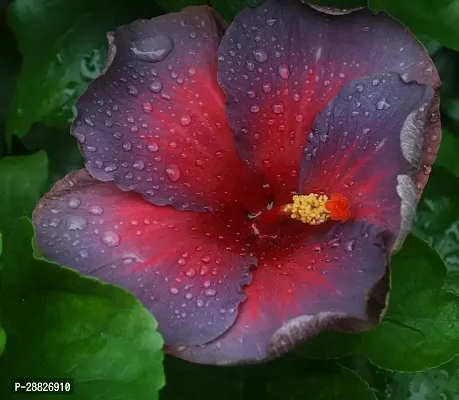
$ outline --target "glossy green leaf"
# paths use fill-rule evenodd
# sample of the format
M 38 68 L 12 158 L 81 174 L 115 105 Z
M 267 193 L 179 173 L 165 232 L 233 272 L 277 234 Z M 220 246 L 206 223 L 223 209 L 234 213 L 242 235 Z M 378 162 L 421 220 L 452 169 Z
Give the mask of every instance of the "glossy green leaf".
M 434 165 L 445 167 L 452 174 L 459 178 L 459 135 L 455 134 L 447 129 L 444 129 L 442 134 L 441 145 L 437 157 L 436 164 Z
M 9 24 L 13 30 L 23 58 L 23 63 L 7 124 L 8 141 L 13 134 L 22 137 L 27 133 L 34 122 L 43 122 L 48 126 L 67 127 L 69 121 L 73 119 L 75 101 L 87 86 L 88 82 L 98 76 L 106 57 L 106 32 L 112 30 L 121 24 L 128 23 L 140 17 L 149 18 L 155 16 L 157 11 L 155 1 L 145 0 L 131 2 L 120 0 L 68 0 L 64 1 L 44 0 L 15 0 L 10 6 L 8 18 Z
M 252 7 L 259 4 L 264 0 L 230 0 L 232 1 L 224 0 L 211 0 L 211 2 L 214 7 L 223 17 L 227 22 L 231 22 L 234 18 L 236 14 L 246 7 Z
M 393 372 L 382 370 L 361 358 L 355 357 L 340 361 L 349 368 L 357 372 L 361 377 L 367 381 L 379 400 L 459 400 L 459 359 L 456 358 L 451 361 L 436 368 L 417 373 L 407 373 Z
M 459 178 L 443 167 L 435 166 L 432 173 L 419 205 L 414 230 L 417 234 L 427 240 L 431 245 L 440 255 L 446 265 L 448 273 L 445 283 L 445 289 L 450 290 L 459 295 L 459 213 L 457 189 L 459 186 Z M 448 142 L 444 142 L 441 147 L 439 158 L 439 164 L 444 163 L 452 166 L 453 173 L 456 164 L 453 158 L 448 159 L 447 153 L 452 149 L 448 147 Z
M 363 355 L 376 365 L 384 369 L 403 371 L 420 371 L 437 366 L 450 360 L 459 353 L 459 297 L 443 290 L 446 273 L 444 263 L 438 254 L 424 241 L 411 235 L 400 252 L 392 258 L 392 288 L 388 310 L 383 320 L 375 329 L 360 335 L 347 335 L 334 332 L 320 335 L 298 351 L 307 357 L 328 358 L 335 358 L 354 353 Z
M 180 399 L 195 400 L 209 399 L 220 400 L 243 400 L 248 399 L 281 400 L 332 400 L 336 399 L 345 400 L 375 400 L 375 396 L 366 383 L 354 372 L 332 361 L 328 362 L 320 361 L 311 363 L 293 355 L 289 355 L 280 359 L 264 364 L 252 366 L 228 367 L 222 367 L 194 365 L 177 359 L 166 358 L 165 367 L 167 379 L 167 384 L 161 392 L 161 400 L 176 400 Z
M 188 6 L 201 5 L 208 5 L 210 4 L 210 0 L 156 0 L 157 4 L 166 11 L 169 12 L 177 12 Z
M 425 34 L 447 46 L 454 49 L 459 50 L 459 12 L 459 0 L 443 0 L 439 1 L 425 0 L 368 0 L 369 7 L 376 11 L 384 11 L 388 12 L 394 17 L 398 19 L 405 24 L 416 34 Z
M 156 329 L 157 323 L 149 312 L 131 295 L 117 287 L 101 283 L 95 279 L 85 278 L 73 271 L 42 260 L 33 259 L 31 244 L 33 233 L 32 227 L 28 218 L 21 218 L 6 239 L 3 259 L 1 305 L 4 327 L 8 337 L 8 341 L 0 363 L 0 390 L 9 391 L 11 377 L 70 377 L 75 379 L 75 394 L 72 398 L 85 400 L 98 399 L 122 400 L 131 399 L 158 399 L 157 391 L 164 385 L 162 339 Z
M 18 217 L 30 215 L 36 203 L 44 192 L 45 186 L 48 176 L 48 161 L 46 153 L 41 152 L 32 155 L 26 156 L 6 157 L 0 160 L 0 229 L 6 234 L 10 226 Z
M 320 5 L 337 7 L 345 9 L 352 8 L 363 7 L 367 6 L 367 0 L 311 0 L 313 1 L 307 0 L 301 0 L 304 2 Z
M 41 124 L 35 124 L 26 136 L 22 139 L 22 143 L 29 152 L 34 152 L 40 150 L 44 150 L 48 156 L 49 162 L 49 174 L 47 186 L 48 191 L 54 183 L 70 172 L 84 167 L 84 161 L 77 144 L 77 140 L 66 131 L 46 127 Z

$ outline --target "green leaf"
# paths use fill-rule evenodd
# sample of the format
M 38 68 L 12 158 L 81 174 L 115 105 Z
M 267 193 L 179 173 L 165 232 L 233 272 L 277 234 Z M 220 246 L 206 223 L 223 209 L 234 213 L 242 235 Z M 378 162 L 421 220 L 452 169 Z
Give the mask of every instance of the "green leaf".
M 388 381 L 385 388 L 387 399 L 396 400 L 436 400 L 440 399 L 449 400 L 457 400 L 459 397 L 459 381 L 457 372 L 459 369 L 459 359 L 456 358 L 450 362 L 437 368 L 420 373 L 409 374 L 397 373 L 388 376 Z
M 41 124 L 35 124 L 27 135 L 22 139 L 22 143 L 29 152 L 35 152 L 39 150 L 43 150 L 47 153 L 49 161 L 49 174 L 47 188 L 48 190 L 57 181 L 70 172 L 84 167 L 84 163 L 75 138 L 70 135 L 68 131 L 59 130 L 51 128 L 48 128 Z
M 157 4 L 166 11 L 169 12 L 177 12 L 188 6 L 201 5 L 206 5 L 210 4 L 210 0 L 156 0 Z
M 74 116 L 74 105 L 76 100 L 86 88 L 89 81 L 98 76 L 106 56 L 106 32 L 112 30 L 121 24 L 128 23 L 140 17 L 149 18 L 155 16 L 157 11 L 155 2 L 150 0 L 141 0 L 133 2 L 122 0 L 68 0 L 64 1 L 46 0 L 15 0 L 9 8 L 8 21 L 15 34 L 23 60 L 22 70 L 18 78 L 17 89 L 12 103 L 7 126 L 7 140 L 11 142 L 11 135 L 22 137 L 27 133 L 34 122 L 44 122 L 46 125 L 65 128 Z
M 329 358 L 340 357 L 351 353 L 363 355 L 376 365 L 385 369 L 401 371 L 420 371 L 437 366 L 450 360 L 459 353 L 459 297 L 443 290 L 446 273 L 444 263 L 436 252 L 424 241 L 412 235 L 406 241 L 404 247 L 392 260 L 392 286 L 389 307 L 384 319 L 375 329 L 360 335 L 347 335 L 334 332 L 319 336 L 300 349 L 300 353 L 307 357 Z
M 234 18 L 236 14 L 246 7 L 252 7 L 259 4 L 264 0 L 230 0 L 232 1 L 224 0 L 211 0 L 211 2 L 214 7 L 223 17 L 227 22 L 231 22 Z
M 5 234 L 8 230 L 17 217 L 30 215 L 36 203 L 43 193 L 48 176 L 48 160 L 45 152 L 39 152 L 32 155 L 26 156 L 6 157 L 0 160 L 0 228 Z
M 448 169 L 450 173 L 454 174 L 455 176 L 459 178 L 459 136 L 444 128 L 442 135 L 441 144 L 437 157 L 436 164 L 437 165 L 444 167 Z
M 281 400 L 297 400 L 301 399 L 316 400 L 332 399 L 349 400 L 376 400 L 375 396 L 367 384 L 354 372 L 334 362 L 317 361 L 312 363 L 290 354 L 277 360 L 264 364 L 252 366 L 226 367 L 218 367 L 195 365 L 170 357 L 166 358 L 165 366 L 167 378 L 167 384 L 161 392 L 161 400 L 175 400 L 179 399 L 196 400 L 208 399 L 221 400 L 243 400 L 248 399 Z
M 75 399 L 89 400 L 96 399 L 124 400 L 129 399 L 144 399 L 153 400 L 158 398 L 158 390 L 164 385 L 162 339 L 156 329 L 157 324 L 152 316 L 137 299 L 120 288 L 102 283 L 95 279 L 82 277 L 74 271 L 43 260 L 33 258 L 31 244 L 33 230 L 28 218 L 21 218 L 5 241 L 5 249 L 3 259 L 1 305 L 4 327 L 9 339 L 0 362 L 0 390 L 9 391 L 11 377 L 69 377 L 75 379 Z
M 345 9 L 350 8 L 363 7 L 367 6 L 367 0 L 311 0 L 313 1 L 305 0 L 301 0 L 304 2 L 320 5 L 337 7 Z
M 457 27 L 459 26 L 459 0 L 444 0 L 436 2 L 431 0 L 407 0 L 403 1 L 397 0 L 368 0 L 369 7 L 375 11 L 386 11 L 405 24 L 416 34 L 425 34 L 447 46 L 459 51 L 459 31 Z
M 19 69 L 20 62 L 20 58 L 16 48 L 13 36 L 11 31 L 7 26 L 2 23 L 3 11 L 3 7 L 0 3 L 0 38 L 2 38 L 0 41 L 0 94 L 0 157 L 5 154 L 4 145 L 5 127 L 6 119 L 11 100 L 13 96 L 15 87 L 16 74 Z
M 436 368 L 417 373 L 404 373 L 385 371 L 378 368 L 361 358 L 355 357 L 341 361 L 344 365 L 357 372 L 361 377 L 367 381 L 374 391 L 379 400 L 455 400 L 459 399 L 459 381 L 457 373 L 459 369 L 459 359 L 456 358 L 451 361 Z
M 444 168 L 438 166 L 434 166 L 429 182 L 424 192 L 418 208 L 414 232 L 429 242 L 432 247 L 438 252 L 445 263 L 448 271 L 447 278 L 445 282 L 445 289 L 452 291 L 459 296 L 459 208 L 457 205 L 457 189 L 459 186 L 459 178 L 454 175 Z M 441 166 L 442 163 L 454 166 L 454 159 L 449 160 L 445 154 L 450 150 L 447 142 L 441 144 L 441 149 L 438 162 Z

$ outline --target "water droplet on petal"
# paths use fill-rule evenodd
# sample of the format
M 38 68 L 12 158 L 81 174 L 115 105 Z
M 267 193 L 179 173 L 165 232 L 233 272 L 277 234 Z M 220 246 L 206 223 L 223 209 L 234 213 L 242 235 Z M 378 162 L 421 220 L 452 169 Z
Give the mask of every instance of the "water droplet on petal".
M 194 277 L 196 274 L 196 270 L 194 268 L 190 268 L 186 271 L 185 275 L 190 278 Z
M 350 239 L 344 243 L 344 247 L 345 251 L 349 252 L 353 252 L 352 251 L 354 248 L 356 241 L 355 239 Z
M 270 93 L 272 89 L 272 84 L 269 82 L 262 84 L 262 89 L 264 93 Z
M 206 296 L 211 297 L 215 296 L 216 294 L 216 290 L 214 289 L 208 288 L 210 289 L 206 289 L 204 293 L 205 293 Z
M 166 166 L 165 171 L 167 176 L 171 181 L 175 182 L 179 180 L 180 176 L 180 171 L 177 165 L 173 164 L 170 164 Z
M 133 164 L 133 168 L 138 171 L 140 171 L 144 169 L 144 162 L 141 160 L 135 160 Z
M 253 105 L 250 107 L 250 111 L 253 113 L 256 113 L 260 111 L 260 107 L 257 105 Z
M 163 88 L 163 84 L 159 81 L 155 81 L 148 86 L 149 90 L 153 93 L 160 93 Z
M 67 203 L 68 207 L 74 209 L 78 208 L 80 206 L 81 202 L 82 201 L 78 198 L 70 198 Z
M 172 51 L 174 47 L 174 42 L 170 37 L 162 35 L 158 35 L 144 38 L 131 42 L 130 47 L 131 52 L 135 55 L 137 59 L 144 61 L 154 62 L 158 62 L 164 60 Z
M 264 50 L 260 49 L 255 49 L 257 50 L 253 50 L 253 54 L 256 61 L 260 63 L 264 63 L 268 58 L 268 56 L 266 52 Z
M 133 85 L 128 85 L 127 88 L 127 93 L 132 96 L 134 97 L 138 96 L 139 92 L 137 88 Z
M 186 126 L 188 126 L 191 122 L 191 117 L 189 115 L 185 115 L 181 117 L 180 118 L 180 124 L 185 127 Z
M 92 206 L 89 208 L 89 212 L 90 214 L 99 216 L 102 215 L 104 210 L 103 209 L 101 206 Z
M 364 90 L 364 86 L 361 84 L 357 84 L 356 87 L 357 92 L 362 93 Z
M 266 22 L 267 25 L 271 27 L 274 26 L 277 20 L 276 18 L 267 18 L 265 22 Z
M 108 231 L 104 233 L 103 233 L 101 237 L 101 239 L 102 243 L 108 247 L 117 247 L 120 243 L 120 239 L 121 239 L 118 233 L 112 231 Z
M 284 79 L 288 79 L 290 73 L 288 67 L 286 65 L 282 64 L 278 67 L 278 73 L 280 77 Z
M 70 216 L 67 221 L 67 223 L 69 230 L 74 231 L 81 231 L 85 229 L 88 223 L 86 219 L 80 216 Z
M 125 142 L 124 144 L 123 142 L 122 148 L 123 146 L 123 150 L 128 151 L 130 151 L 132 147 L 132 144 L 129 142 Z
M 284 104 L 282 103 L 275 103 L 274 105 L 273 103 L 272 109 L 275 114 L 281 114 L 284 110 Z
M 379 110 L 386 110 L 390 108 L 390 105 L 385 98 L 383 98 L 377 102 L 376 107 Z
M 155 143 L 151 143 L 147 145 L 147 147 L 148 151 L 152 152 L 156 152 L 160 149 L 159 148 L 158 144 Z
M 173 287 L 169 289 L 169 292 L 174 295 L 177 295 L 178 293 L 178 289 L 174 287 Z
M 372 85 L 374 86 L 378 86 L 380 82 L 380 80 L 376 78 L 372 80 Z

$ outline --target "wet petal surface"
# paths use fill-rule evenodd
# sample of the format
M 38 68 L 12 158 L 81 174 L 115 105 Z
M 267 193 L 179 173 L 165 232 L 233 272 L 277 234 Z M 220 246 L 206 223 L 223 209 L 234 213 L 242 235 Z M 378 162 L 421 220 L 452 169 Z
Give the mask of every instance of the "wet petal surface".
M 428 84 L 436 88 L 439 84 L 438 74 L 424 49 L 401 24 L 382 14 L 374 15 L 368 10 L 357 11 L 346 15 L 327 15 L 295 0 L 268 0 L 259 6 L 242 11 L 226 32 L 219 49 L 219 69 L 218 78 L 228 97 L 227 108 L 230 125 L 234 128 L 238 149 L 243 159 L 254 169 L 263 173 L 273 188 L 279 202 L 286 202 L 297 187 L 300 159 L 315 117 L 339 91 L 345 84 L 357 78 L 374 73 L 394 71 L 400 73 L 404 80 Z
M 208 342 L 221 334 L 231 326 L 236 318 L 238 305 L 246 298 L 241 288 L 251 281 L 250 268 L 255 258 L 246 255 L 240 241 L 244 226 L 240 224 L 241 217 L 229 211 L 223 217 L 208 213 L 196 213 L 177 211 L 170 207 L 158 207 L 147 202 L 138 194 L 119 190 L 114 184 L 95 181 L 84 169 L 67 176 L 56 184 L 52 191 L 41 200 L 34 213 L 34 222 L 38 244 L 45 258 L 76 269 L 80 272 L 123 287 L 138 297 L 159 322 L 159 330 L 167 343 L 178 345 L 200 344 Z
M 79 140 L 81 150 L 86 160 L 86 166 L 91 175 L 102 181 L 113 181 L 120 189 L 139 192 L 149 201 L 158 205 L 172 204 L 175 208 L 201 211 L 220 208 L 230 201 L 240 201 L 246 205 L 254 199 L 247 195 L 247 186 L 254 192 L 262 187 L 254 182 L 234 149 L 233 136 L 227 124 L 224 108 L 224 95 L 216 80 L 217 52 L 222 28 L 210 7 L 189 7 L 178 13 L 167 14 L 150 20 L 139 20 L 121 27 L 110 37 L 109 66 L 100 77 L 93 81 L 78 103 L 78 114 L 71 133 Z
M 428 111 L 434 99 L 434 89 L 414 82 L 405 83 L 397 73 L 373 75 L 358 79 L 346 85 L 340 92 L 317 117 L 305 148 L 301 169 L 300 191 L 304 193 L 314 192 L 339 193 L 349 201 L 351 219 L 359 219 L 389 229 L 397 235 L 401 230 L 408 231 L 413 219 L 416 206 L 416 194 L 415 179 L 421 165 L 422 150 L 428 118 Z
M 388 253 L 394 237 L 376 226 L 355 222 L 336 226 L 326 233 L 321 231 L 298 240 L 291 236 L 272 246 L 260 250 L 257 270 L 253 270 L 253 282 L 245 288 L 247 298 L 240 308 L 237 320 L 231 329 L 211 343 L 201 346 L 168 348 L 172 354 L 195 362 L 228 364 L 264 360 L 289 350 L 297 344 L 326 329 L 341 329 L 349 331 L 361 331 L 375 325 L 383 306 L 372 304 L 371 295 L 376 285 L 387 278 Z M 388 287 L 385 283 L 383 293 L 383 303 Z

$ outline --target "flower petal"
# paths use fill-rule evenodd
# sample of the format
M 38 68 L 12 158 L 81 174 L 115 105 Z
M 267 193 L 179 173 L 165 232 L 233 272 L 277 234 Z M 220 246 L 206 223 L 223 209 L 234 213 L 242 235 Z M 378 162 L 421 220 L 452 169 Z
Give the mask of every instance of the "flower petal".
M 231 126 L 235 131 L 238 149 L 243 159 L 254 169 L 263 173 L 273 188 L 280 203 L 288 202 L 291 192 L 297 191 L 297 178 L 302 151 L 316 116 L 346 83 L 369 74 L 390 71 L 399 72 L 407 82 L 412 80 L 439 87 L 439 77 L 426 51 L 400 23 L 382 14 L 375 15 L 366 9 L 343 15 L 327 15 L 295 0 L 268 0 L 259 6 L 242 11 L 225 33 L 219 49 L 219 63 L 218 78 L 227 95 L 227 112 Z
M 167 14 L 150 20 L 139 20 L 119 28 L 114 35 L 109 35 L 110 47 L 109 64 L 103 74 L 91 83 L 77 104 L 78 114 L 71 133 L 80 141 L 80 148 L 86 160 L 86 166 L 91 175 L 102 181 L 113 181 L 120 189 L 139 192 L 149 201 L 157 205 L 171 204 L 178 209 L 205 210 L 218 208 L 234 199 L 250 202 L 247 189 L 249 184 L 252 191 L 262 187 L 251 182 L 246 169 L 234 148 L 234 137 L 227 124 L 224 108 L 225 97 L 216 80 L 217 50 L 222 29 L 212 9 L 208 7 L 189 7 L 178 13 Z
M 230 364 L 259 361 L 274 357 L 291 349 L 297 344 L 324 330 L 334 329 L 355 332 L 366 330 L 375 325 L 384 307 L 388 288 L 388 256 L 394 237 L 378 227 L 359 221 L 335 226 L 326 236 L 322 232 L 306 237 L 291 251 L 287 243 L 283 243 L 260 257 L 258 268 L 254 270 L 252 283 L 244 289 L 248 297 L 240 307 L 238 318 L 230 330 L 209 344 L 181 348 L 173 347 L 166 350 L 179 357 L 201 363 Z M 382 289 L 382 302 L 377 302 L 373 294 Z
M 422 149 L 429 110 L 435 99 L 433 88 L 412 82 L 406 84 L 397 73 L 371 75 L 357 80 L 346 85 L 317 117 L 305 148 L 301 169 L 300 190 L 303 193 L 315 192 L 338 193 L 349 200 L 351 218 L 360 219 L 391 230 L 397 236 L 400 232 L 403 236 L 410 230 L 416 206 L 416 189 L 414 181 L 419 170 L 422 156 Z
M 120 191 L 113 183 L 98 182 L 89 176 L 85 169 L 70 174 L 61 181 L 41 200 L 34 213 L 34 222 L 38 244 L 44 256 L 49 259 L 76 269 L 80 272 L 123 287 L 138 297 L 159 322 L 159 330 L 166 342 L 176 345 L 205 343 L 220 335 L 232 325 L 237 315 L 237 306 L 246 298 L 241 288 L 250 282 L 251 276 L 249 269 L 254 262 L 252 257 L 241 255 L 236 240 L 240 227 L 230 221 L 234 215 L 226 214 L 227 220 L 222 219 L 218 214 L 177 211 L 170 207 L 158 207 L 147 202 L 137 193 Z M 227 251 L 232 244 L 237 252 Z

